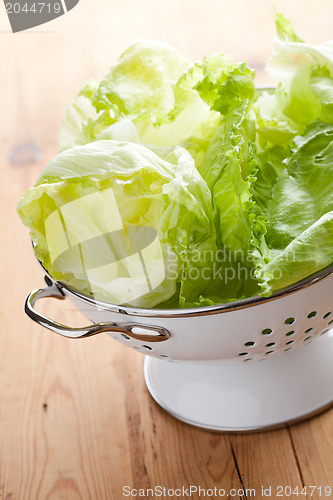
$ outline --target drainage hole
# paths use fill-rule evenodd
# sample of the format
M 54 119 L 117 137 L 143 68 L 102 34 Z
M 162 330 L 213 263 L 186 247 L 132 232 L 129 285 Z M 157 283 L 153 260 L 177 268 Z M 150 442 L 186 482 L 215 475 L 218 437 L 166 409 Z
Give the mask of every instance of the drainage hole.
M 265 352 L 265 355 L 268 355 L 275 352 L 272 350 Z
M 287 335 L 288 337 L 294 335 L 295 331 L 290 331 L 286 333 L 286 337 Z
M 311 332 L 312 330 L 313 332 L 313 328 L 310 328 L 306 330 L 305 331 L 306 334 Z
M 247 352 L 243 352 L 238 354 L 240 356 L 246 356 L 249 354 Z
M 244 345 L 248 347 L 251 347 L 255 345 L 255 342 L 251 341 L 247 342 L 244 344 Z
M 126 340 L 130 340 L 130 337 L 127 335 L 123 333 L 121 334 Z
M 286 342 L 286 345 L 290 345 L 290 344 L 294 343 L 294 340 L 289 340 L 291 341 Z
M 290 317 L 285 320 L 285 324 L 291 324 L 295 322 L 295 318 L 291 317 Z
M 143 345 L 142 347 L 146 348 L 148 350 L 152 350 L 152 347 L 151 347 L 147 345 Z
M 267 329 L 262 330 L 261 334 L 262 333 L 264 335 L 268 335 L 272 333 L 272 329 L 267 328 Z
M 317 311 L 314 311 L 310 312 L 307 316 L 308 318 L 310 319 L 316 316 L 317 315 Z
M 326 319 L 332 315 L 332 312 L 327 312 L 323 317 L 323 319 Z

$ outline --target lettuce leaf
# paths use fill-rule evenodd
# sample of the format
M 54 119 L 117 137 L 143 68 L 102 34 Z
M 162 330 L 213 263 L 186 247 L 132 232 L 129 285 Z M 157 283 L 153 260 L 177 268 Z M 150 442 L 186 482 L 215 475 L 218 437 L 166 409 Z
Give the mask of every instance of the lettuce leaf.
M 281 14 L 277 14 L 276 21 L 278 35 L 275 41 L 275 50 L 272 57 L 266 67 L 267 72 L 279 81 L 277 93 L 277 100 L 280 108 L 284 114 L 298 126 L 298 131 L 302 132 L 305 126 L 316 120 L 325 120 L 329 100 L 332 96 L 333 58 L 333 41 L 327 42 L 317 46 L 305 43 L 295 34 L 288 21 Z
M 267 293 L 277 289 L 283 288 L 316 272 L 332 263 L 333 259 L 333 241 L 332 226 L 333 204 L 332 188 L 333 182 L 333 125 L 319 122 L 315 122 L 307 128 L 303 135 L 295 139 L 295 146 L 290 156 L 286 162 L 286 170 L 278 177 L 264 214 L 269 222 L 265 237 L 267 248 L 263 256 L 270 259 L 268 263 L 262 266 L 257 275 Z
M 166 162 L 149 149 L 137 144 L 107 140 L 67 149 L 55 157 L 44 170 L 34 186 L 27 191 L 18 204 L 18 212 L 23 222 L 30 227 L 36 254 L 50 274 L 73 288 L 110 302 L 151 307 L 172 297 L 175 293 L 182 267 L 189 262 L 187 254 L 195 249 L 198 253 L 215 241 L 215 231 L 211 224 L 211 202 L 209 189 L 195 168 L 193 158 L 180 146 L 170 153 Z M 151 231 L 146 242 L 145 236 L 148 227 L 154 230 L 157 236 L 151 240 Z M 129 230 L 133 233 L 133 238 L 128 237 Z M 141 249 L 132 248 L 142 244 Z

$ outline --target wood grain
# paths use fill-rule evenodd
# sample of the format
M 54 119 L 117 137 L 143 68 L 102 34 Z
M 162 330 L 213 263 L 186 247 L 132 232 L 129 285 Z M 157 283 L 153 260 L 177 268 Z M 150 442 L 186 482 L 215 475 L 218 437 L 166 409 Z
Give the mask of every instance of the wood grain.
M 204 4 L 195 0 L 172 0 L 165 2 L 125 0 L 119 3 L 102 0 L 93 3 L 82 0 L 71 13 L 32 33 L 13 35 L 5 32 L 9 29 L 5 15 L 0 16 L 1 95 L 0 146 L 0 228 L 1 234 L 0 287 L 0 500 L 118 500 L 123 497 L 123 485 L 138 489 L 159 486 L 170 488 L 197 486 L 207 488 L 249 490 L 235 498 L 251 498 L 250 489 L 255 489 L 257 498 L 263 498 L 260 487 L 278 486 L 333 485 L 333 415 L 332 410 L 310 421 L 280 431 L 248 435 L 232 435 L 213 433 L 194 428 L 175 420 L 154 403 L 145 387 L 142 371 L 143 356 L 102 335 L 81 341 L 71 341 L 52 334 L 30 321 L 23 313 L 23 305 L 28 292 L 42 285 L 42 273 L 33 256 L 27 230 L 22 226 L 15 212 L 15 206 L 23 191 L 31 185 L 45 164 L 57 152 L 57 133 L 66 105 L 84 82 L 92 76 L 100 78 L 126 45 L 135 37 L 162 39 L 172 44 L 192 60 L 217 51 L 229 53 L 236 59 L 245 58 L 258 69 L 258 83 L 268 82 L 262 68 L 270 52 L 274 28 L 272 2 L 237 0 L 233 2 L 208 1 Z M 331 0 L 306 1 L 275 0 L 275 7 L 291 18 L 302 37 L 317 42 L 333 37 L 332 29 L 333 7 Z M 74 325 L 82 324 L 83 320 L 77 312 L 55 301 L 46 301 L 40 306 L 48 315 Z M 31 143 L 39 153 L 26 164 L 14 165 L 13 150 Z M 190 498 L 201 498 L 196 492 Z M 310 498 L 323 498 L 317 493 Z

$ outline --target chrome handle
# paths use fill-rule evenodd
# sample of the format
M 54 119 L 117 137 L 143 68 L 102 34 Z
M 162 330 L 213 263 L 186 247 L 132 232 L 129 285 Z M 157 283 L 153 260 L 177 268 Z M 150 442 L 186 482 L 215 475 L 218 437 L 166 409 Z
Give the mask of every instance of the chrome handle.
M 63 336 L 70 338 L 82 338 L 106 332 L 117 333 L 122 333 L 136 340 L 148 342 L 159 342 L 167 340 L 171 334 L 163 327 L 137 324 L 123 324 L 119 325 L 109 322 L 92 324 L 88 326 L 80 328 L 74 328 L 66 326 L 47 317 L 35 310 L 34 305 L 40 298 L 50 297 L 62 300 L 66 298 L 62 291 L 55 283 L 44 289 L 38 289 L 31 292 L 26 299 L 25 308 L 26 314 L 34 321 L 52 331 Z

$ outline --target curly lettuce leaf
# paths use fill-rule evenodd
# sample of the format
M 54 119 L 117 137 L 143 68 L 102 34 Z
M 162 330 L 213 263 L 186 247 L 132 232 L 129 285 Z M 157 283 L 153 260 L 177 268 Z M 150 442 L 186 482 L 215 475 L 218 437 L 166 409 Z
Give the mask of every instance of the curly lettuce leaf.
M 261 265 L 257 275 L 266 293 L 285 287 L 310 275 L 331 264 L 333 259 L 333 240 L 332 225 L 333 203 L 332 191 L 333 179 L 333 125 L 329 124 L 316 122 L 311 125 L 302 136 L 296 138 L 295 145 L 291 155 L 286 162 L 286 169 L 278 178 L 275 184 L 264 214 L 268 221 L 265 239 L 267 247 L 261 255 L 267 262 Z
M 265 209 L 271 197 L 273 187 L 276 181 L 286 168 L 284 162 L 284 160 L 290 155 L 290 148 L 287 146 L 277 145 L 266 149 L 257 154 L 257 160 L 258 168 L 255 181 L 253 186 L 252 197 L 255 202 L 258 213 L 262 213 Z
M 199 170 L 212 193 L 213 204 L 215 211 L 215 222 L 220 243 L 224 245 L 231 251 L 242 251 L 246 256 L 252 236 L 250 215 L 253 204 L 251 191 L 256 171 L 256 162 L 252 143 L 249 139 L 246 128 L 250 99 L 254 94 L 254 72 L 244 64 L 226 69 L 218 79 L 214 88 L 211 81 L 206 81 L 200 84 L 199 91 L 207 100 L 208 88 L 212 95 L 210 103 L 215 110 L 219 109 L 224 116 L 222 123 L 216 132 L 200 165 Z
M 278 105 L 284 114 L 298 126 L 298 131 L 302 132 L 305 126 L 316 120 L 324 120 L 327 112 L 327 96 L 332 97 L 333 55 L 333 42 L 327 42 L 317 46 L 305 43 L 294 33 L 289 22 L 281 14 L 277 14 L 276 22 L 278 35 L 275 41 L 275 50 L 272 57 L 266 67 L 268 73 L 279 81 L 277 96 Z

